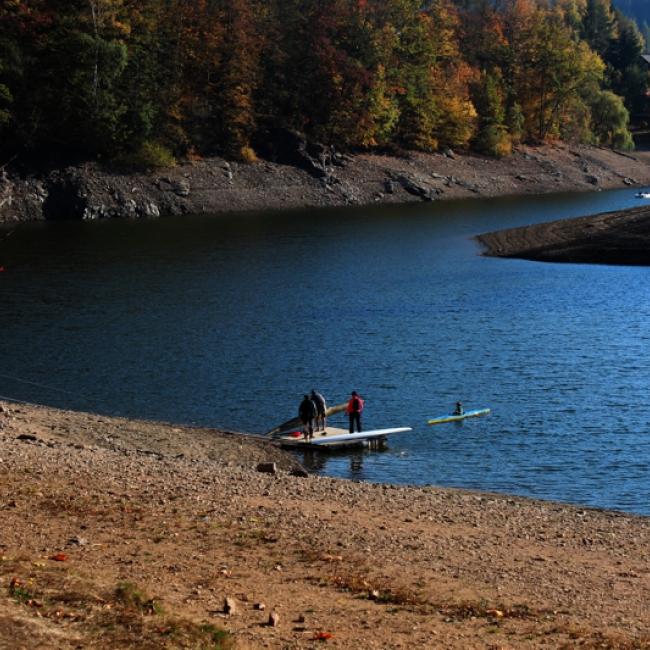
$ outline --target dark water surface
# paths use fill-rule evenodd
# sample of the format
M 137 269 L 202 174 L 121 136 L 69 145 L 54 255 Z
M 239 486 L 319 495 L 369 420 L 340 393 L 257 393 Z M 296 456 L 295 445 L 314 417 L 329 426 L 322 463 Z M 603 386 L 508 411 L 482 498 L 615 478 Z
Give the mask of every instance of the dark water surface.
M 324 474 L 381 482 L 431 484 L 506 492 L 650 514 L 650 268 L 548 264 L 483 258 L 471 235 L 496 229 L 637 205 L 633 190 L 588 194 L 468 201 L 402 207 L 304 211 L 135 222 L 53 223 L 22 225 L 0 245 L 0 359 L 0 395 L 70 408 L 260 432 L 293 415 L 304 391 L 316 386 L 335 404 L 356 387 L 366 399 L 365 428 L 412 425 L 413 433 L 391 438 L 389 451 L 309 458 L 307 462 Z M 448 413 L 458 398 L 469 408 L 492 407 L 491 417 L 427 428 L 426 418 Z

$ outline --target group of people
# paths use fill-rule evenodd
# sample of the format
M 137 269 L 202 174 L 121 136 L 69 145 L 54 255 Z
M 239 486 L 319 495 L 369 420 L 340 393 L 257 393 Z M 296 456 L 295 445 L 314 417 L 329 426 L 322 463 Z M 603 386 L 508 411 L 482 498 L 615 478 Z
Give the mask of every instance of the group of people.
M 325 436 L 327 423 L 326 418 L 326 401 L 322 394 L 314 389 L 310 395 L 305 395 L 299 407 L 299 417 L 303 426 L 303 433 L 305 440 L 312 440 L 315 432 L 321 432 Z M 346 413 L 349 419 L 349 432 L 354 433 L 355 427 L 357 432 L 361 432 L 362 428 L 361 423 L 361 416 L 364 406 L 364 400 L 360 397 L 356 391 L 352 391 L 351 395 L 346 408 Z
M 317 431 L 322 431 L 324 435 L 326 431 L 326 401 L 322 394 L 314 389 L 311 391 L 311 395 L 305 395 L 299 407 L 299 416 L 303 426 L 303 434 L 306 440 L 312 440 L 314 433 L 315 426 Z

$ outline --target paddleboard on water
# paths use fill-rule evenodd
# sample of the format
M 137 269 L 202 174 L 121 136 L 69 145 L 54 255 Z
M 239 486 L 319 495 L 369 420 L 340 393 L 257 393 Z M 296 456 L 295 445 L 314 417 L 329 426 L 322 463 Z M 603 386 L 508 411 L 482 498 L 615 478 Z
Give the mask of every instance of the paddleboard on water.
M 331 443 L 366 439 L 368 440 L 385 436 L 392 434 L 407 432 L 413 430 L 409 427 L 403 427 L 399 428 L 393 428 L 378 430 L 374 430 L 363 432 L 329 435 L 310 440 L 309 443 L 313 445 L 324 445 Z
M 478 409 L 464 412 L 462 415 L 445 415 L 427 420 L 427 424 L 431 425 L 459 421 L 469 418 L 483 416 L 490 413 L 492 409 L 486 408 L 484 409 Z

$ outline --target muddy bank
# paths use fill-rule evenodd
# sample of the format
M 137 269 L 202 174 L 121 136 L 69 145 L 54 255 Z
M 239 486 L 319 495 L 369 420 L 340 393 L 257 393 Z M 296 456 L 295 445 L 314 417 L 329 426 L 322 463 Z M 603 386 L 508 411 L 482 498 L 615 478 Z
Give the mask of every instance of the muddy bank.
M 650 265 L 650 206 L 621 211 L 617 211 L 581 218 L 562 220 L 484 234 L 476 238 L 486 249 L 486 255 L 539 261 L 631 265 Z
M 254 470 L 259 451 L 233 436 L 224 437 L 219 451 L 211 456 L 209 445 L 180 455 L 176 444 L 194 445 L 194 430 L 0 402 L 0 559 L 0 646 L 53 648 L 149 648 L 212 647 L 218 637 L 224 647 L 249 648 L 421 648 L 650 648 L 650 519 L 514 497 L 455 490 L 365 484 L 318 477 L 292 477 L 289 464 L 272 476 Z
M 172 169 L 142 174 L 124 174 L 91 163 L 24 177 L 10 171 L 0 174 L 0 222 L 55 219 L 149 218 L 172 214 L 212 213 L 251 210 L 417 202 L 461 198 L 592 190 L 650 184 L 650 152 L 624 154 L 597 147 L 559 145 L 539 147 L 520 147 L 510 158 L 499 160 L 473 155 L 460 155 L 450 151 L 438 154 L 413 153 L 406 157 L 363 154 L 352 156 L 335 155 L 301 158 L 291 164 L 263 161 L 252 164 L 242 164 L 214 158 L 180 164 Z

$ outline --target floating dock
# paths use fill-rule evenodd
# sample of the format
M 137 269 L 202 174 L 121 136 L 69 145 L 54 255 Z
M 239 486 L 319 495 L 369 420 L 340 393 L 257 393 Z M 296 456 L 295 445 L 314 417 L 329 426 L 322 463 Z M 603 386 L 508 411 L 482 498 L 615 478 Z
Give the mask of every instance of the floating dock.
M 343 449 L 347 447 L 358 446 L 368 447 L 372 449 L 379 449 L 383 448 L 389 435 L 412 431 L 411 427 L 402 427 L 351 433 L 343 429 L 328 426 L 324 432 L 314 432 L 313 438 L 307 440 L 299 429 L 276 437 L 282 448 L 291 449 L 311 449 L 328 450 Z

